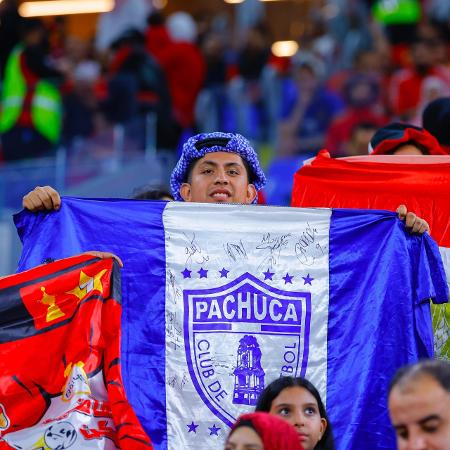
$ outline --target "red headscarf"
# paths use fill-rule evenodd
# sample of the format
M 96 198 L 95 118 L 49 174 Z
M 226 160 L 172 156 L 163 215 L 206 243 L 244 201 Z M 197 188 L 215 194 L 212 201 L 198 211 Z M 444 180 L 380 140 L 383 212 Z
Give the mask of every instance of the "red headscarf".
M 250 422 L 253 427 L 263 442 L 264 450 L 304 450 L 299 441 L 299 437 L 294 427 L 284 420 L 274 415 L 264 412 L 256 412 L 254 413 L 244 414 L 239 417 L 233 427 L 230 435 L 240 426 L 245 426 L 245 422 Z
M 373 155 L 379 155 L 388 154 L 403 144 L 410 142 L 416 143 L 425 148 L 430 155 L 444 155 L 448 154 L 441 148 L 437 139 L 426 130 L 422 128 L 407 124 L 399 123 L 392 123 L 379 129 L 372 138 L 369 145 L 369 153 Z

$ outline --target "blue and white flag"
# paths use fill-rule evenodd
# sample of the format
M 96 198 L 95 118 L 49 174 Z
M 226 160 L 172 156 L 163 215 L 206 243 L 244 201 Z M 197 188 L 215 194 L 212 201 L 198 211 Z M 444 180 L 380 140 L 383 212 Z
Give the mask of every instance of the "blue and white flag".
M 35 214 L 23 212 L 14 218 L 24 245 L 19 270 L 30 268 L 49 258 L 60 258 L 90 250 L 111 251 L 124 261 L 122 273 L 123 301 L 121 362 L 127 396 L 156 448 L 165 450 L 221 448 L 230 426 L 240 413 L 253 410 L 261 390 L 276 378 L 287 375 L 307 377 L 318 388 L 326 404 L 339 450 L 395 449 L 395 437 L 386 411 L 388 382 L 399 366 L 433 355 L 433 341 L 429 300 L 447 302 L 448 290 L 438 248 L 427 234 L 421 237 L 409 235 L 394 213 L 378 211 L 311 209 L 163 202 L 63 198 L 61 211 Z

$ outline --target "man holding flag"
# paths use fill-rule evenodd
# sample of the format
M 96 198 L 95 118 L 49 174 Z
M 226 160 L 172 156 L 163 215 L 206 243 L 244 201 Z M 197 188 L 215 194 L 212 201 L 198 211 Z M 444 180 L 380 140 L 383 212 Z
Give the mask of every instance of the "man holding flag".
M 256 202 L 257 192 L 266 184 L 266 179 L 259 162 L 257 154 L 247 139 L 236 133 L 215 132 L 200 134 L 192 137 L 184 144 L 182 154 L 171 176 L 171 189 L 175 200 L 180 201 L 210 203 L 237 203 L 250 204 Z M 61 199 L 59 193 L 50 186 L 38 187 L 23 197 L 23 208 L 33 212 L 47 210 L 58 210 L 61 205 Z M 406 209 L 405 205 L 400 205 L 397 210 L 400 219 L 405 221 L 406 228 L 411 232 L 420 234 L 430 230 L 427 222 Z
M 392 448 L 394 437 L 383 401 L 387 394 L 387 379 L 400 365 L 433 355 L 428 298 L 442 303 L 448 296 L 437 251 L 431 238 L 404 232 L 405 227 L 392 212 L 378 211 L 250 207 L 264 181 L 255 153 L 248 142 L 232 134 L 216 133 L 192 137 L 186 144 L 170 183 L 176 198 L 184 202 L 138 202 L 64 198 L 60 212 L 47 214 L 23 212 L 14 218 L 24 246 L 19 268 L 24 271 L 48 257 L 59 258 L 93 248 L 112 251 L 123 259 L 125 266 L 122 271 L 121 364 L 125 392 L 139 419 L 157 449 L 195 448 L 201 450 L 217 447 L 240 413 L 253 409 L 259 393 L 270 381 L 284 375 L 308 377 L 318 388 L 326 404 L 341 449 Z M 37 209 L 51 209 L 62 204 L 57 193 L 39 188 L 23 200 Z M 413 231 L 420 231 L 424 222 L 410 215 L 406 219 Z

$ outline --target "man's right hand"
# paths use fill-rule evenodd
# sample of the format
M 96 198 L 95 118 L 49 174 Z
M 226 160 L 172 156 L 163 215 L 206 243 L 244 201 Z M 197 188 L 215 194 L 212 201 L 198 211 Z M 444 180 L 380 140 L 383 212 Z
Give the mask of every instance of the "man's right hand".
M 33 212 L 47 210 L 59 210 L 61 203 L 61 199 L 59 193 L 54 189 L 50 186 L 38 186 L 23 197 L 22 205 L 26 209 Z

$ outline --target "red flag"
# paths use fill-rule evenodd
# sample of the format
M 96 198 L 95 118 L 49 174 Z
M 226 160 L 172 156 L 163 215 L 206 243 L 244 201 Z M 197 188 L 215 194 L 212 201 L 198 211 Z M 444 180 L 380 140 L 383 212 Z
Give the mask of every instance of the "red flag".
M 0 280 L 0 423 L 0 448 L 20 448 L 47 449 L 58 448 L 85 449 L 152 449 L 151 444 L 126 398 L 120 370 L 120 272 L 112 259 L 97 259 L 87 254 L 52 263 Z
M 441 247 L 450 247 L 450 156 L 367 156 L 333 159 L 323 150 L 310 164 L 302 167 L 295 175 L 292 198 L 292 206 L 311 207 L 327 207 L 395 210 L 402 202 L 408 209 L 426 220 L 431 228 L 431 234 Z

